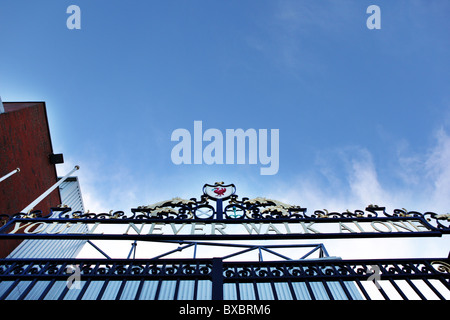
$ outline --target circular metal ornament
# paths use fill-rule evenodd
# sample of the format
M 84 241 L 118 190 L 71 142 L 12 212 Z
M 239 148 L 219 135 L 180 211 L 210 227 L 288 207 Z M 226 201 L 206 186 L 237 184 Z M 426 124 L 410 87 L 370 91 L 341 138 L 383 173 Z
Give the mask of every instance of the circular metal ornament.
M 214 215 L 214 208 L 210 206 L 200 206 L 196 208 L 195 213 L 195 217 L 201 219 L 212 219 Z
M 238 206 L 232 205 L 234 206 L 227 206 L 225 209 L 225 216 L 226 214 L 227 218 L 234 219 L 238 219 L 243 218 L 245 214 L 245 210 L 241 208 Z

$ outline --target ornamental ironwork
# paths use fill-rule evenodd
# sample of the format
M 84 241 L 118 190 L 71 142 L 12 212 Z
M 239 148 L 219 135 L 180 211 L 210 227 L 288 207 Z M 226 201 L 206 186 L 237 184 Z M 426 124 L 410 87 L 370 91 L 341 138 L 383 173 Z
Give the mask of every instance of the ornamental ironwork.
M 261 197 L 251 199 L 246 197 L 238 198 L 235 185 L 218 182 L 212 185 L 205 184 L 200 198 L 183 199 L 178 197 L 148 205 L 132 208 L 130 214 L 123 211 L 111 211 L 107 213 L 97 213 L 74 211 L 66 207 L 52 208 L 50 214 L 44 216 L 39 210 L 11 215 L 0 215 L 1 226 L 0 237 L 7 236 L 18 237 L 21 233 L 13 230 L 12 222 L 22 222 L 23 230 L 30 221 L 41 224 L 41 230 L 45 224 L 56 224 L 65 222 L 80 225 L 83 221 L 87 224 L 98 223 L 128 223 L 136 231 L 138 224 L 141 232 L 144 224 L 153 224 L 152 230 L 161 230 L 161 225 L 171 225 L 174 232 L 171 237 L 182 239 L 183 231 L 194 230 L 189 234 L 184 233 L 187 239 L 196 239 L 198 234 L 217 238 L 221 236 L 239 238 L 239 233 L 231 236 L 224 227 L 241 225 L 243 231 L 263 239 L 265 235 L 275 238 L 316 238 L 335 237 L 424 236 L 439 236 L 450 233 L 450 214 L 442 214 L 427 212 L 410 211 L 404 208 L 388 212 L 385 207 L 371 204 L 362 210 L 339 212 L 325 209 L 308 212 L 307 208 Z M 51 233 L 47 227 L 47 236 L 54 236 L 78 232 L 60 231 Z M 39 232 L 31 231 L 33 229 L 30 225 L 25 233 L 33 237 L 38 237 Z M 320 226 L 329 226 L 334 225 L 334 232 L 320 230 Z M 209 232 L 198 232 L 202 223 Z M 263 224 L 268 227 L 261 228 Z M 16 224 L 15 228 L 21 227 Z
M 381 237 L 413 237 L 440 236 L 450 233 L 450 214 L 423 213 L 402 208 L 388 212 L 385 207 L 370 204 L 363 210 L 337 212 L 324 209 L 308 212 L 307 208 L 261 197 L 255 198 L 239 197 L 233 184 L 217 183 L 204 185 L 201 197 L 188 199 L 176 198 L 134 208 L 128 213 L 117 211 L 102 213 L 74 211 L 67 207 L 51 208 L 50 214 L 44 215 L 42 211 L 23 212 L 12 215 L 0 215 L 0 239 L 85 239 L 107 259 L 0 259 L 0 299 L 209 299 L 372 299 L 373 291 L 390 300 L 392 293 L 387 290 L 392 289 L 403 299 L 409 298 L 398 282 L 405 282 L 420 299 L 428 299 L 428 295 L 444 300 L 450 295 L 450 263 L 449 258 L 344 260 L 329 256 L 322 244 L 314 245 L 311 251 L 302 257 L 294 259 L 275 251 L 280 248 L 288 248 L 298 254 L 298 248 L 308 246 L 292 244 L 260 245 L 237 245 L 239 251 L 221 257 L 196 258 L 197 246 L 229 246 L 230 242 L 210 243 L 205 240 L 307 239 Z M 90 240 L 134 240 L 128 259 L 112 259 Z M 179 247 L 150 259 L 134 259 L 138 240 L 178 244 Z M 194 247 L 194 259 L 168 259 L 169 255 Z M 229 261 L 238 255 L 259 252 L 259 261 Z M 72 269 L 76 271 L 71 277 L 80 288 L 75 290 L 66 282 Z M 263 253 L 273 255 L 283 260 L 271 261 L 263 260 Z M 319 259 L 310 258 L 313 252 L 319 253 Z M 367 283 L 376 286 L 369 291 Z
M 294 261 L 250 262 L 226 262 L 219 258 L 211 259 L 78 259 L 0 259 L 0 300 L 11 298 L 22 299 L 87 299 L 92 300 L 105 298 L 107 290 L 109 299 L 149 299 L 148 291 L 144 287 L 154 284 L 154 291 L 150 298 L 154 299 L 162 298 L 164 285 L 169 283 L 176 284 L 167 299 L 179 299 L 183 296 L 178 292 L 183 284 L 191 282 L 191 297 L 198 298 L 201 292 L 203 298 L 218 300 L 233 297 L 239 299 L 249 294 L 249 287 L 255 298 L 264 299 L 268 297 L 279 299 L 283 298 L 316 300 L 323 299 L 343 299 L 347 300 L 360 299 L 375 300 L 374 291 L 388 301 L 397 295 L 406 300 L 411 296 L 407 289 L 412 290 L 421 299 L 426 300 L 430 297 L 445 300 L 450 292 L 450 270 L 441 268 L 449 263 L 449 259 L 388 259 L 344 260 L 334 259 Z M 79 271 L 79 289 L 70 289 L 67 277 L 74 265 Z M 379 271 L 378 280 L 382 284 L 375 290 L 375 285 L 370 279 L 375 266 Z M 127 283 L 133 283 L 134 291 L 125 293 Z M 111 286 L 111 282 L 119 285 Z

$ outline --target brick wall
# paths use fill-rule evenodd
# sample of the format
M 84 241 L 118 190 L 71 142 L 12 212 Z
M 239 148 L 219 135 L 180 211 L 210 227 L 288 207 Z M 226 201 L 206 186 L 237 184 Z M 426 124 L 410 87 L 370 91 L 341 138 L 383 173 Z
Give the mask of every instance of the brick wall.
M 28 103 L 4 103 L 5 113 L 0 114 L 0 177 L 19 167 L 21 171 L 8 178 L 0 183 L 0 214 L 6 214 L 11 215 L 19 212 L 39 196 L 57 181 L 57 177 L 55 165 L 50 163 L 49 156 L 53 152 L 46 111 L 45 102 L 30 102 Z M 50 207 L 55 206 L 61 203 L 59 191 L 56 189 L 33 209 L 42 210 L 44 214 L 48 214 Z M 0 257 L 4 257 L 16 247 L 20 241 L 6 241 L 0 240 Z

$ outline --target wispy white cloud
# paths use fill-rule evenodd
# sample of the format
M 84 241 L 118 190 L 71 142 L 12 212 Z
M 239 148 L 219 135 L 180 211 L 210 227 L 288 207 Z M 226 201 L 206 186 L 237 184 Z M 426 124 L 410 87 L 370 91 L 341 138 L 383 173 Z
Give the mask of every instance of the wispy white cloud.
M 426 178 L 428 178 L 432 183 L 432 190 L 430 201 L 436 209 L 444 211 L 446 213 L 450 211 L 450 137 L 442 127 L 437 133 L 437 144 L 431 151 L 425 162 L 425 167 L 427 174 Z
M 80 168 L 78 171 L 74 172 L 73 176 L 77 176 L 79 181 L 83 200 L 86 211 L 95 212 L 104 212 L 105 208 L 107 208 L 105 201 L 105 195 L 102 195 L 96 187 L 98 178 L 98 175 L 95 174 L 96 170 L 92 167 L 95 166 L 95 162 L 93 161 L 87 166 L 86 160 L 80 159 L 71 159 L 66 157 L 64 164 L 57 165 L 57 170 L 58 176 L 64 176 L 77 164 Z
M 397 208 L 404 208 L 421 212 L 432 211 L 439 213 L 450 213 L 450 137 L 442 127 L 434 137 L 434 144 L 430 147 L 428 152 L 423 154 L 413 154 L 409 151 L 407 156 L 403 154 L 406 149 L 399 153 L 396 158 L 389 160 L 398 164 L 395 174 L 382 172 L 393 177 L 402 176 L 406 178 L 396 183 L 382 182 L 389 181 L 391 177 L 380 176 L 374 157 L 366 148 L 356 147 L 347 147 L 326 152 L 329 160 L 324 160 L 322 154 L 318 173 L 298 176 L 292 181 L 280 183 L 269 196 L 291 204 L 300 205 L 308 208 L 308 212 L 321 209 L 340 212 L 347 210 L 363 209 L 370 204 L 375 204 L 386 207 L 389 212 Z M 447 256 L 449 248 L 442 245 L 445 240 L 441 238 L 403 238 L 401 239 L 366 239 L 328 240 L 324 241 L 331 254 L 349 258 L 362 257 L 366 258 L 379 257 L 437 257 Z M 332 176 L 330 178 L 320 179 L 323 174 Z
M 115 168 L 114 172 L 109 172 L 102 167 L 101 162 L 92 159 L 74 159 L 70 158 L 65 160 L 65 164 L 59 165 L 57 169 L 59 176 L 65 175 L 72 169 L 74 165 L 79 165 L 81 168 L 72 175 L 78 176 L 84 204 L 86 211 L 101 213 L 120 210 L 127 211 L 136 205 L 137 200 L 136 198 L 139 193 L 139 189 L 132 179 L 133 174 L 124 166 Z
M 351 146 L 339 148 L 321 153 L 316 167 L 318 172 L 313 173 L 309 172 L 304 176 L 297 176 L 290 187 L 288 192 L 281 191 L 285 186 L 281 183 L 278 189 L 281 196 L 302 202 L 321 207 L 329 204 L 340 203 L 338 210 L 347 209 L 350 204 L 352 209 L 357 205 L 377 204 L 391 207 L 393 209 L 403 205 L 412 210 L 417 210 L 416 205 L 421 211 L 426 207 L 437 212 L 445 212 L 450 211 L 450 145 L 450 138 L 445 129 L 441 127 L 433 137 L 433 143 L 425 153 L 416 153 L 410 148 L 400 147 L 398 154 L 386 154 L 375 158 L 367 148 Z M 383 162 L 383 170 L 381 174 L 377 162 Z M 320 198 L 322 204 L 317 203 Z
M 339 211 L 363 209 L 370 204 L 386 206 L 388 211 L 398 208 L 421 211 L 433 211 L 439 213 L 446 213 L 450 211 L 450 167 L 450 138 L 445 129 L 441 127 L 434 136 L 434 142 L 424 154 L 415 153 L 409 148 L 402 147 L 397 154 L 390 155 L 390 161 L 397 164 L 393 173 L 382 170 L 377 165 L 377 161 L 384 161 L 363 147 L 345 147 L 321 153 L 316 164 L 317 172 L 309 172 L 298 175 L 290 181 L 281 181 L 259 189 L 265 193 L 256 195 L 275 199 L 288 203 L 308 208 L 308 212 L 320 209 L 327 209 L 331 211 Z M 148 204 L 180 196 L 186 198 L 199 196 L 201 184 L 209 181 L 192 181 L 186 178 L 177 179 L 180 185 L 175 190 L 185 190 L 183 194 L 178 194 L 170 185 L 174 181 L 173 177 L 164 182 L 164 177 L 149 181 L 148 189 L 144 191 L 142 185 L 138 188 L 128 167 L 116 168 L 115 173 L 106 178 L 99 176 L 96 162 L 87 161 L 79 163 L 82 169 L 78 172 L 86 208 L 94 212 L 106 212 L 112 209 L 126 211 L 138 205 Z M 442 245 L 443 238 L 403 238 L 401 239 L 357 239 L 313 241 L 302 241 L 302 243 L 324 242 L 330 254 L 348 258 L 430 257 L 448 256 L 448 247 Z M 62 175 L 69 171 L 75 163 L 69 160 L 59 170 Z M 241 187 L 238 195 L 249 196 Z M 141 197 L 143 193 L 152 195 L 148 199 Z M 393 179 L 399 179 L 394 183 L 390 183 Z

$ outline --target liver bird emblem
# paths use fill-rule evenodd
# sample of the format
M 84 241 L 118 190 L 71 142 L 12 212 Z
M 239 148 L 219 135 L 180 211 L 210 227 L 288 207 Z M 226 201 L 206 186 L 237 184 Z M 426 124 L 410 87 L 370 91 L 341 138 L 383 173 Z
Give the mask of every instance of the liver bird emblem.
M 216 187 L 218 188 L 214 188 L 213 190 L 216 195 L 217 193 L 218 198 L 219 197 L 223 196 L 226 191 L 226 188 L 222 187 L 223 188 Z

